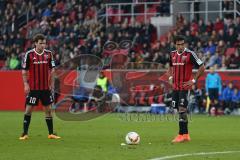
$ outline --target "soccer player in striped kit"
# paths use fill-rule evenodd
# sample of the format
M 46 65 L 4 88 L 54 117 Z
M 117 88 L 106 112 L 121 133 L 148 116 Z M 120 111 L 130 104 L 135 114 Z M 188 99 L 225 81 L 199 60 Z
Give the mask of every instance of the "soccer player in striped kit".
M 179 132 L 177 136 L 172 140 L 173 143 L 177 143 L 191 140 L 190 137 L 188 130 L 188 126 L 187 109 L 188 103 L 187 99 L 189 91 L 191 87 L 205 71 L 205 68 L 203 63 L 194 52 L 190 50 L 185 47 L 185 41 L 183 36 L 176 36 L 174 40 L 176 50 L 171 52 L 170 57 L 170 67 L 168 71 L 169 75 L 169 80 L 173 81 L 172 82 L 173 88 L 172 99 L 172 107 L 177 109 L 179 114 Z M 197 73 L 192 77 L 192 71 L 194 67 L 198 68 L 198 69 Z
M 55 69 L 54 71 L 55 64 L 52 53 L 51 51 L 45 49 L 46 45 L 46 37 L 42 34 L 37 34 L 33 39 L 35 46 L 35 48 L 26 52 L 22 65 L 23 71 L 22 69 L 22 74 L 24 85 L 24 90 L 27 96 L 26 99 L 26 108 L 24 116 L 23 127 L 23 133 L 19 139 L 24 140 L 28 139 L 28 130 L 31 119 L 31 116 L 34 106 L 38 105 L 40 99 L 44 107 L 45 113 L 45 118 L 47 125 L 49 134 L 48 137 L 50 139 L 57 139 L 61 138 L 53 133 L 53 122 L 51 106 L 54 100 L 54 98 L 51 91 L 54 89 L 54 75 Z M 50 83 L 48 82 L 51 78 Z M 27 72 L 29 76 L 27 77 Z

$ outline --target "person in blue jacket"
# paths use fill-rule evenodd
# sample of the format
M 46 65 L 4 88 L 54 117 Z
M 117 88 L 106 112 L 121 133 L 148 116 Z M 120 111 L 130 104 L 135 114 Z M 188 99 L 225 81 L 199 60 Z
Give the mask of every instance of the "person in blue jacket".
M 206 95 L 207 97 L 208 95 L 211 101 L 211 104 L 209 108 L 209 112 L 213 106 L 214 107 L 216 108 L 216 112 L 218 111 L 219 107 L 219 102 L 218 104 L 219 100 L 218 102 L 219 95 L 221 95 L 222 87 L 222 82 L 221 78 L 218 73 L 215 72 L 214 67 L 212 67 L 211 66 L 210 71 L 207 75 L 205 83 Z
M 222 95 L 223 93 L 223 97 L 224 105 L 223 107 L 225 115 L 226 114 L 230 114 L 231 112 L 230 108 L 231 106 L 232 99 L 234 91 L 233 90 L 233 84 L 231 81 L 225 89 L 224 88 Z
M 232 97 L 231 108 L 230 106 L 231 111 L 237 110 L 239 108 L 240 102 L 240 90 L 239 92 L 238 88 L 234 88 L 233 94 Z

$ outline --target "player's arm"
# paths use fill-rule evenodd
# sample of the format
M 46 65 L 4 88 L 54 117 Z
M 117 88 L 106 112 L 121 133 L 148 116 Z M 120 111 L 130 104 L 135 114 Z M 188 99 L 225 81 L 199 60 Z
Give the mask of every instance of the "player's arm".
M 52 52 L 51 54 L 50 52 L 50 57 L 49 61 L 50 59 L 49 65 L 50 71 L 51 69 L 50 76 L 50 90 L 54 90 L 55 82 L 55 78 L 56 74 L 55 69 L 55 62 L 53 56 Z
M 194 80 L 197 81 L 198 80 L 200 76 L 202 76 L 205 70 L 205 66 L 203 63 L 199 68 L 196 74 L 195 73 Z
M 207 97 L 208 96 L 209 90 L 208 89 L 209 79 L 209 75 L 207 75 L 205 82 L 205 88 Z
M 28 64 L 30 64 L 29 55 L 30 54 L 26 53 L 22 62 L 22 75 L 24 86 L 24 90 L 27 95 L 30 89 L 28 82 L 28 80 L 27 73 L 30 65 Z
M 193 79 L 189 81 L 183 83 L 183 87 L 191 86 L 196 83 L 200 76 L 203 75 L 204 71 L 205 71 L 205 67 L 203 61 L 200 59 L 198 57 L 196 54 L 197 53 L 191 52 L 190 61 L 191 59 L 192 64 L 198 68 L 197 73 L 195 74 Z
M 55 77 L 56 75 L 54 67 L 52 70 L 51 68 L 50 82 L 50 89 L 53 90 L 55 89 Z
M 167 76 L 170 81 L 173 77 L 172 72 L 172 66 L 170 66 L 166 73 Z
M 27 81 L 27 71 L 26 70 L 22 70 L 22 75 L 24 86 L 24 91 L 27 95 L 30 89 L 29 85 Z

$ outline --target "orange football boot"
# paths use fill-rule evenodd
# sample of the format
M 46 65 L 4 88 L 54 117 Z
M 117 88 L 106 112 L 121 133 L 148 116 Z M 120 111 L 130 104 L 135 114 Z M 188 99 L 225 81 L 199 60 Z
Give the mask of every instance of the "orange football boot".
M 172 143 L 180 143 L 185 141 L 184 136 L 179 134 L 179 135 L 176 136 L 172 141 Z
M 48 134 L 48 139 L 59 139 L 62 138 L 54 134 L 50 134 L 49 136 Z
M 185 141 L 191 141 L 190 135 L 188 134 L 183 134 L 184 140 Z

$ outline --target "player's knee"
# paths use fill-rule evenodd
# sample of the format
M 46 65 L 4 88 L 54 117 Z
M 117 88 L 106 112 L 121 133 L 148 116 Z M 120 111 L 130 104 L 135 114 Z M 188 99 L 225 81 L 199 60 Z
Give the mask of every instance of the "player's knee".
M 30 109 L 26 109 L 25 112 L 26 115 L 31 115 L 32 114 L 32 110 Z
M 187 108 L 183 107 L 180 106 L 179 109 L 179 113 L 186 112 L 187 112 Z
M 31 115 L 32 113 L 32 108 L 27 106 L 25 111 L 25 115 Z
M 46 113 L 50 116 L 52 116 L 52 111 L 50 110 Z
M 49 112 L 44 114 L 46 115 L 44 116 L 48 117 L 52 117 L 52 116 L 51 112 Z
M 179 121 L 186 122 L 188 121 L 187 114 L 187 112 L 179 112 Z
M 187 114 L 187 108 L 181 107 L 179 107 L 179 121 L 187 122 L 188 121 Z
M 50 109 L 46 109 L 45 111 L 45 115 L 48 117 L 52 117 L 52 113 Z
M 24 115 L 25 114 L 26 115 L 31 116 L 32 112 L 30 111 L 25 111 Z

